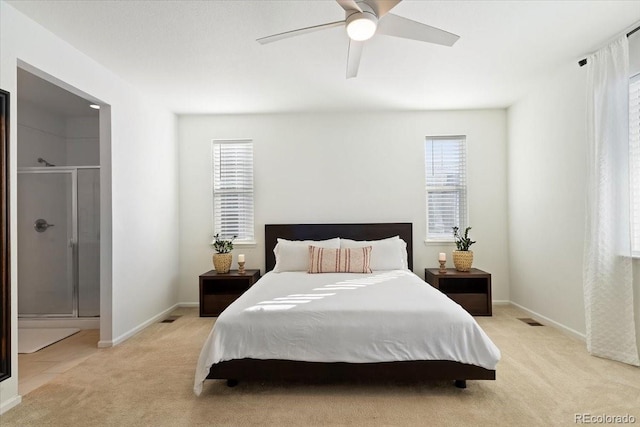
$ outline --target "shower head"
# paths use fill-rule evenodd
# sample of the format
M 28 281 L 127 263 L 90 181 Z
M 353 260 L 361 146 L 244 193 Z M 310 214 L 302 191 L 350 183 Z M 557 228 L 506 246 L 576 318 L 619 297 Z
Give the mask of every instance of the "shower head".
M 47 167 L 52 167 L 56 165 L 50 163 L 41 157 L 37 159 L 38 163 L 44 164 Z

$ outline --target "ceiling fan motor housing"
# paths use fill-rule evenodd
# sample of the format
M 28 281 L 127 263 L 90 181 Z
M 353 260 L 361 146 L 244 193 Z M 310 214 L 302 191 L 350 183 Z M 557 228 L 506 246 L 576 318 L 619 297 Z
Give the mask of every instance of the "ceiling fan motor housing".
M 371 38 L 375 33 L 377 26 L 378 18 L 374 10 L 365 2 L 357 2 L 362 11 L 350 10 L 346 12 L 346 17 L 345 21 L 347 33 L 352 40 L 361 41 Z

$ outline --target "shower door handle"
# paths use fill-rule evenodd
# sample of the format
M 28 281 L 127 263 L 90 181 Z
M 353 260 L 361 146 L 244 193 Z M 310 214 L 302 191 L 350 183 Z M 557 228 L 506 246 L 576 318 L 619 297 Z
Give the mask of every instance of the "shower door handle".
M 49 227 L 53 227 L 55 225 L 53 224 L 49 224 L 46 220 L 42 219 L 37 219 L 34 223 L 34 228 L 37 232 L 41 233 L 46 231 Z

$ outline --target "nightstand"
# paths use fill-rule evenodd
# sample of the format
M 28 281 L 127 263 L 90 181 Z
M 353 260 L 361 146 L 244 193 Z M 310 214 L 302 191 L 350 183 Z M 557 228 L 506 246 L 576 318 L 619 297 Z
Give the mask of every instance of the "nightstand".
M 245 270 L 245 274 L 239 274 L 237 270 L 232 270 L 227 273 L 220 274 L 212 270 L 199 276 L 199 293 L 200 317 L 216 317 L 233 302 L 256 282 L 260 277 L 260 270 Z
M 425 268 L 425 281 L 446 295 L 451 299 L 459 304 L 472 315 L 485 316 L 492 316 L 491 281 L 491 274 L 478 269 L 473 268 L 468 272 L 460 272 L 454 269 L 447 269 L 445 273 L 440 273 L 438 268 Z

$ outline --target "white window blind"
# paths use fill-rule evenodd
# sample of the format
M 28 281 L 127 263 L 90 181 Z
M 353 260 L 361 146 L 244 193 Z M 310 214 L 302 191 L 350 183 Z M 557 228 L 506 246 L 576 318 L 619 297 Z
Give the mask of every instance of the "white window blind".
M 630 159 L 632 222 L 632 231 L 633 235 L 632 248 L 634 256 L 640 256 L 640 73 L 630 80 L 629 104 L 629 117 Z
M 254 198 L 253 175 L 253 144 L 251 140 L 231 141 L 214 140 L 213 145 L 213 201 L 214 223 L 214 234 L 219 233 L 221 237 L 227 239 L 237 235 L 235 243 L 254 242 Z
M 425 143 L 426 208 L 427 216 L 427 241 L 453 241 L 453 234 L 452 227 L 457 226 L 464 230 L 467 224 L 466 154 L 466 138 L 462 136 L 452 136 L 450 137 L 427 137 Z

